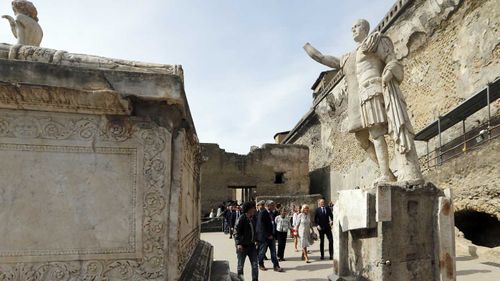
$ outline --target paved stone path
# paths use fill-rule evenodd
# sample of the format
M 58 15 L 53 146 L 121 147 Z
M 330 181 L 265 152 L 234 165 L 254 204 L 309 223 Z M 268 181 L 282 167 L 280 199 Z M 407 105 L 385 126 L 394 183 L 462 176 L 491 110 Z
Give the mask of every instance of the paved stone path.
M 259 281 L 327 281 L 327 276 L 332 273 L 332 262 L 329 260 L 320 261 L 319 256 L 319 242 L 315 243 L 311 248 L 311 256 L 312 263 L 307 264 L 300 259 L 301 254 L 294 251 L 292 240 L 288 239 L 285 255 L 286 262 L 280 264 L 285 271 L 284 273 L 279 273 L 269 270 L 265 272 L 259 270 Z M 465 256 L 459 256 L 457 259 L 457 281 L 500 281 L 500 264 Z M 201 238 L 214 246 L 214 260 L 225 260 L 229 261 L 231 272 L 236 272 L 236 258 L 234 242 L 222 233 L 202 233 Z M 246 261 L 244 270 L 245 274 L 245 280 L 251 280 L 250 263 Z M 265 266 L 272 269 L 272 261 L 265 261 Z

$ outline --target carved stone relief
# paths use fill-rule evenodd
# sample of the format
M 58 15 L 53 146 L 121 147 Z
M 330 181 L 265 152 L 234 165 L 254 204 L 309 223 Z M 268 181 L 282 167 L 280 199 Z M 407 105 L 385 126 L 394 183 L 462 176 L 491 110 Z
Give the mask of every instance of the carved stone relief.
M 83 91 L 71 89 L 55 87 L 29 85 L 0 82 L 0 108 L 38 110 L 77 113 L 89 113 L 119 115 L 128 115 L 131 111 L 131 107 L 128 101 L 121 98 L 119 94 L 113 91 L 106 90 L 96 91 Z
M 120 258 L 114 253 L 103 253 L 98 259 L 81 255 L 76 259 L 69 261 L 49 259 L 44 262 L 34 262 L 0 263 L 0 281 L 82 281 L 143 280 L 167 280 L 164 257 L 168 256 L 167 225 L 169 209 L 166 202 L 167 179 L 170 168 L 169 150 L 171 133 L 151 123 L 131 120 L 127 118 L 117 117 L 109 119 L 91 115 L 10 111 L 12 110 L 0 110 L 0 153 L 14 149 L 57 151 L 64 147 L 63 152 L 81 153 L 96 156 L 99 162 L 99 154 L 112 153 L 125 156 L 117 160 L 131 159 L 137 156 L 137 199 L 139 208 L 132 212 L 141 214 L 138 223 L 138 235 L 142 235 L 141 245 L 137 245 L 141 258 Z M 22 176 L 26 177 L 30 172 L 26 170 Z M 6 166 L 5 162 L 0 161 L 1 167 Z M 16 198 L 16 200 L 24 200 L 27 198 Z M 0 231 L 11 231 L 3 229 L 0 226 Z M 68 250 L 61 248 L 61 253 Z M 0 247 L 0 254 L 4 250 Z M 108 188 L 106 185 L 99 188 Z M 133 198 L 123 197 L 128 200 Z M 133 164 L 130 169 L 134 169 Z

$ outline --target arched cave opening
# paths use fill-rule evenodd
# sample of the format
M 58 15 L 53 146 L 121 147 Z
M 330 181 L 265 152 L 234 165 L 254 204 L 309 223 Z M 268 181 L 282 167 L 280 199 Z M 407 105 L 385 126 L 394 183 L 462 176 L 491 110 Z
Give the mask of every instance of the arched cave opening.
M 463 210 L 455 213 L 455 225 L 460 231 L 464 233 L 465 238 L 469 240 L 476 245 L 490 247 L 495 247 L 500 246 L 500 221 L 494 216 L 487 213 L 470 210 Z

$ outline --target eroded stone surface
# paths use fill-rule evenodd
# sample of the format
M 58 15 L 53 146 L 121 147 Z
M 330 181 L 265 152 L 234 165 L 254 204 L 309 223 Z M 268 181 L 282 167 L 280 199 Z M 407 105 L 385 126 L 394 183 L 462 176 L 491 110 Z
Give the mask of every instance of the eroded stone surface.
M 4 43 L 0 45 L 0 59 L 9 59 L 48 63 L 57 65 L 61 65 L 97 69 L 106 69 L 120 71 L 128 71 L 148 73 L 170 74 L 182 77 L 183 75 L 182 67 L 179 65 L 167 65 L 141 62 L 109 58 L 91 55 L 70 53 L 66 51 L 38 47 L 26 45 L 10 45 Z
M 375 190 L 356 190 L 355 196 L 343 196 L 353 191 L 341 191 L 338 203 L 334 209 L 339 213 L 339 226 L 334 221 L 334 233 L 339 240 L 336 244 L 338 253 L 334 256 L 334 272 L 343 277 L 355 276 L 362 279 L 371 280 L 422 280 L 439 280 L 439 254 L 436 246 L 440 239 L 436 231 L 441 231 L 439 235 L 446 236 L 453 236 L 453 230 L 443 228 L 438 230 L 438 218 L 435 211 L 438 204 L 438 197 L 443 195 L 436 187 L 431 184 L 412 186 L 383 185 L 391 194 L 391 222 L 378 222 L 374 228 L 368 227 L 348 230 L 346 237 L 342 237 L 341 233 L 345 230 L 342 221 L 345 216 L 355 218 L 359 216 L 356 209 L 342 213 L 344 198 L 349 198 L 351 206 L 364 206 L 367 200 L 362 194 L 366 196 L 377 191 Z M 373 208 L 369 208 L 368 213 L 374 212 Z
M 1 274 L 17 280 L 16 271 L 33 270 L 41 275 L 38 280 L 54 280 L 44 272 L 61 268 L 61 273 L 69 277 L 84 273 L 86 263 L 81 263 L 75 268 L 74 261 L 87 261 L 101 269 L 94 273 L 101 279 L 116 273 L 123 277 L 145 274 L 165 276 L 164 268 L 154 261 L 168 252 L 142 252 L 152 243 L 164 235 L 165 227 L 152 231 L 151 226 L 160 227 L 168 216 L 164 195 L 158 183 L 164 184 L 170 162 L 169 158 L 163 158 L 171 134 L 159 127 L 138 123 L 126 123 L 124 119 L 109 121 L 96 116 L 4 110 L 0 110 L 0 119 L 5 126 L 0 135 L 0 145 L 2 177 L 11 179 L 10 184 L 2 187 L 2 240 L 0 244 L 0 262 L 19 262 L 14 265 L 2 265 Z M 126 273 L 116 271 L 111 263 L 96 260 L 97 258 L 111 261 L 126 258 L 120 262 L 128 268 Z M 55 262 L 47 267 L 35 262 Z M 139 258 L 149 257 L 146 262 L 139 262 Z M 158 168 L 151 173 L 152 163 Z
M 391 191 L 389 186 L 382 186 L 378 185 L 376 189 L 376 221 L 378 222 L 387 221 L 391 221 L 392 216 L 391 199 Z
M 184 93 L 182 77 L 172 74 L 144 70 L 127 61 L 131 67 L 117 71 L 94 64 L 70 66 L 51 63 L 0 59 L 0 176 L 11 183 L 0 188 L 0 235 L 0 279 L 12 281 L 32 280 L 37 281 L 72 280 L 116 281 L 121 280 L 177 280 L 199 242 L 199 145 Z M 45 49 L 31 48 L 37 52 Z
M 444 196 L 438 198 L 438 202 L 437 227 L 436 231 L 438 239 L 439 265 L 439 270 L 440 280 L 444 281 L 451 280 L 449 281 L 456 280 L 456 271 L 455 248 L 455 234 L 453 202 L 450 188 L 447 189 Z
M 215 208 L 224 201 L 230 199 L 241 200 L 236 197 L 236 192 L 242 188 L 248 187 L 253 188 L 251 197 L 263 196 L 296 195 L 309 195 L 308 158 L 308 148 L 300 145 L 289 145 L 267 144 L 253 150 L 247 155 L 241 155 L 226 152 L 216 144 L 202 144 L 203 152 L 203 162 L 201 168 L 202 211 L 207 214 L 211 209 Z M 282 174 L 282 182 L 276 182 L 278 174 Z
M 96 143 L 94 147 L 58 144 L 57 141 L 45 141 L 34 144 L 27 144 L 22 141 L 5 138 L 0 138 L 0 149 L 3 161 L 0 176 L 8 184 L 0 187 L 1 200 L 0 209 L 0 262 L 28 262 L 34 260 L 49 261 L 66 260 L 74 258 L 86 259 L 86 257 L 105 258 L 115 257 L 134 258 L 140 256 L 142 248 L 142 206 L 141 201 L 143 184 L 142 173 L 138 173 L 138 166 L 142 167 L 143 155 L 138 155 L 139 143 L 128 142 L 128 147 L 114 148 L 105 147 L 100 143 Z M 19 171 L 24 171 L 24 176 L 19 176 Z M 25 126 L 34 125 L 25 122 Z
M 339 192 L 339 199 L 337 203 L 339 207 L 339 222 L 343 232 L 350 230 L 359 229 L 365 229 L 369 227 L 369 202 L 368 193 L 363 190 L 345 190 Z

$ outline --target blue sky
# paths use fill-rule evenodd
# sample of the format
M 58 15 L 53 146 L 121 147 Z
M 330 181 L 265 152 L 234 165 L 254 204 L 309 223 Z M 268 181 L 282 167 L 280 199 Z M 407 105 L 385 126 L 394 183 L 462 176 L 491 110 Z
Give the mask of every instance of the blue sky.
M 367 18 L 374 28 L 393 4 L 393 0 L 177 0 L 31 0 L 38 8 L 40 22 L 45 34 L 42 46 L 50 48 L 117 58 L 169 64 L 182 64 L 185 74 L 185 88 L 200 141 L 218 143 L 229 152 L 247 153 L 251 145 L 273 142 L 272 136 L 277 132 L 291 129 L 311 106 L 312 100 L 310 87 L 324 67 L 309 59 L 301 47 L 308 41 L 327 54 L 341 55 L 354 47 L 350 32 L 350 25 L 358 18 Z M 2 19 L 0 26 L 0 42 L 15 43 L 7 22 Z M 1 14 L 12 14 L 9 0 L 0 0 Z

